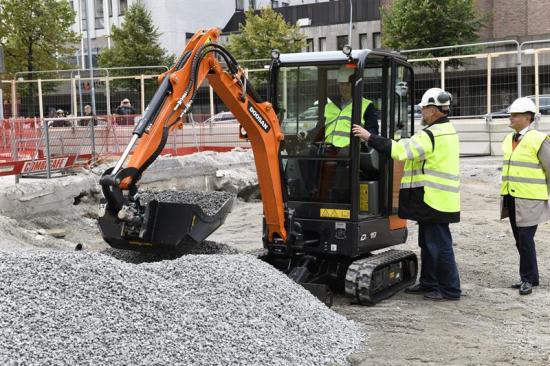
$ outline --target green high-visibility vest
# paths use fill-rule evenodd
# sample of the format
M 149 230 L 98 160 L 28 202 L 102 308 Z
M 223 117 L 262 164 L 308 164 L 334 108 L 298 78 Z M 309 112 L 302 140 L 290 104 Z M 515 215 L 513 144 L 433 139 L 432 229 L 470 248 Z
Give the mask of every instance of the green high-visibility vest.
M 549 136 L 536 130 L 528 130 L 519 142 L 515 149 L 512 148 L 512 141 L 514 133 L 509 134 L 504 140 L 502 144 L 503 158 L 504 158 L 502 172 L 501 195 L 510 195 L 514 197 L 527 199 L 548 200 L 548 190 L 545 173 L 538 158 L 538 152 L 542 144 Z
M 324 113 L 325 121 L 325 142 L 330 143 L 337 147 L 345 147 L 349 146 L 352 121 L 352 103 L 350 103 L 341 110 L 337 105 L 331 102 L 326 105 Z M 364 115 L 367 107 L 373 102 L 367 99 L 362 98 L 361 117 L 361 125 L 365 126 Z
M 438 211 L 451 213 L 460 211 L 460 195 L 459 188 L 460 184 L 459 169 L 459 140 L 456 131 L 450 121 L 429 126 L 409 138 L 397 141 L 392 141 L 391 157 L 396 160 L 405 160 L 404 170 L 401 182 L 401 189 L 424 187 L 424 202 L 429 206 Z

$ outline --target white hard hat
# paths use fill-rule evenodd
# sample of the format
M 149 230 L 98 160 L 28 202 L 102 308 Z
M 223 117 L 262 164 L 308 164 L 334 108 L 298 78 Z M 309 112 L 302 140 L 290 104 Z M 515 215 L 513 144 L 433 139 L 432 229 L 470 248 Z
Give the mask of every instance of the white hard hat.
M 452 95 L 442 89 L 438 88 L 431 88 L 426 91 L 423 95 L 421 101 L 418 105 L 422 108 L 430 105 L 439 106 L 449 106 L 452 99 Z
M 525 113 L 527 112 L 536 113 L 536 107 L 534 103 L 531 99 L 524 97 L 520 97 L 515 100 L 511 105 L 508 110 L 508 113 Z
M 337 82 L 340 83 L 345 83 L 349 82 L 349 77 L 354 73 L 354 69 L 352 68 L 347 67 L 346 65 L 342 65 L 338 70 L 337 77 Z

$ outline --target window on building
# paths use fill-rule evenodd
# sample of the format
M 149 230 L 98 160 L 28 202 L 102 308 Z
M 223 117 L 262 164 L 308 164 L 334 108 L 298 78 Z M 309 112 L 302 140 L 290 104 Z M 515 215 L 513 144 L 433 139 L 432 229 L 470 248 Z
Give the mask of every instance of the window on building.
M 318 50 L 321 51 L 326 51 L 326 38 L 324 37 L 320 37 L 318 41 Z
M 249 7 L 255 10 L 256 8 L 256 0 L 249 0 Z
M 314 52 L 314 40 L 311 38 L 307 39 L 306 40 L 306 51 L 309 52 Z
M 244 0 L 236 0 L 235 10 L 238 11 L 244 11 Z
M 272 8 L 276 8 L 279 7 L 279 1 L 273 0 L 271 1 L 272 5 Z
M 95 25 L 95 29 L 104 29 L 104 19 L 103 4 L 103 0 L 95 0 L 94 3 L 94 11 Z
M 382 47 L 381 37 L 381 33 L 380 32 L 377 32 L 373 33 L 373 49 L 380 48 Z
M 87 22 L 86 9 L 86 5 L 84 1 L 80 1 L 80 12 L 82 21 L 81 22 L 82 31 L 86 31 L 87 29 Z
M 124 15 L 126 13 L 128 5 L 127 2 L 127 0 L 120 0 L 119 5 L 119 15 Z
M 112 8 L 113 10 L 112 4 L 112 0 L 108 0 L 108 7 L 109 17 L 112 17 L 113 16 L 113 12 Z
M 362 49 L 368 48 L 367 39 L 367 34 L 365 33 L 361 34 L 359 34 L 359 48 Z
M 341 36 L 337 36 L 337 50 L 342 50 L 343 47 L 347 44 L 348 44 L 348 37 L 347 35 L 343 35 Z
M 287 2 L 282 2 L 282 6 L 284 7 L 289 6 L 289 3 Z

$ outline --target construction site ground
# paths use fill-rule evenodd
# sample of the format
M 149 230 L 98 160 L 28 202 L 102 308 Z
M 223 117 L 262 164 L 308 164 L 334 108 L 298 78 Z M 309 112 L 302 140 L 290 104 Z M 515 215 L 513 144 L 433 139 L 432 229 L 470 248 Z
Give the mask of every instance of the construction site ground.
M 360 349 L 348 358 L 353 365 L 550 365 L 550 223 L 540 224 L 536 237 L 541 283 L 530 296 L 521 296 L 509 286 L 518 280 L 518 257 L 508 220 L 499 219 L 499 195 L 500 157 L 474 157 L 461 160 L 461 184 L 462 210 L 460 223 L 451 225 L 456 258 L 460 272 L 463 295 L 459 302 L 433 302 L 424 300 L 421 296 L 400 293 L 372 307 L 355 306 L 345 295 L 336 295 L 333 310 L 356 322 L 363 329 L 365 336 Z M 83 244 L 84 250 L 97 251 L 108 247 L 102 241 L 95 222 L 95 208 L 100 193 L 94 185 L 98 178 L 97 172 L 83 172 L 75 177 L 13 185 L 13 178 L 3 180 L 0 189 L 0 237 L 0 250 L 47 248 L 71 250 L 77 242 Z M 209 239 L 243 250 L 261 248 L 261 228 L 262 204 L 249 192 L 245 197 L 248 201 L 238 199 L 226 221 Z M 185 179 L 198 187 L 202 183 L 210 188 L 231 187 L 238 191 L 254 184 L 253 163 L 250 155 L 242 153 L 231 165 L 217 156 L 212 159 L 224 166 L 214 169 L 212 181 L 207 178 L 194 179 L 189 173 Z M 412 250 L 419 254 L 416 223 L 410 221 L 408 242 L 398 247 Z M 56 214 L 37 213 L 46 201 L 58 202 Z M 40 195 L 24 185 L 41 184 Z M 63 191 L 65 196 L 46 197 L 56 190 Z M 151 186 L 159 185 L 154 179 L 143 178 Z M 78 188 L 78 184 L 93 188 L 90 190 Z M 193 157 L 185 164 L 193 164 Z M 239 183 L 227 182 L 235 178 Z M 164 187 L 174 187 L 172 182 Z M 231 168 L 239 173 L 233 174 Z
M 424 300 L 422 296 L 400 293 L 372 307 L 353 306 L 347 296 L 337 296 L 333 310 L 361 324 L 366 334 L 363 350 L 351 356 L 351 364 L 357 365 L 549 365 L 550 359 L 550 223 L 539 225 L 536 238 L 541 283 L 530 296 L 522 296 L 509 286 L 519 280 L 518 267 L 519 261 L 508 219 L 500 221 L 500 206 L 499 187 L 501 158 L 492 157 L 462 158 L 461 167 L 461 223 L 451 225 L 457 262 L 460 273 L 463 295 L 459 302 L 433 302 Z M 249 203 L 239 202 L 225 224 L 211 238 L 249 249 L 258 243 L 254 240 L 261 235 L 261 227 L 248 225 L 261 215 L 261 203 Z M 419 255 L 416 223 L 409 222 L 409 236 L 406 244 L 396 247 L 413 250 Z

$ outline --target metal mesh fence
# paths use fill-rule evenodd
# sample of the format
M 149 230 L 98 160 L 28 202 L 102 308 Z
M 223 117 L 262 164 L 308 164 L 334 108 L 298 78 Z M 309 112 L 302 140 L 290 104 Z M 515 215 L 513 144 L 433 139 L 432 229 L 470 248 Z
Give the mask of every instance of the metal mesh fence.
M 414 97 L 415 103 L 419 103 L 421 99 L 423 92 L 428 89 L 434 87 L 441 87 L 441 83 L 440 72 L 439 66 L 431 67 L 425 65 L 420 61 L 410 60 L 415 72 L 414 77 L 414 87 L 415 93 Z
M 516 65 L 517 59 L 517 54 L 502 54 L 492 56 L 490 60 L 491 82 L 491 86 L 490 90 L 491 96 L 491 104 L 489 113 L 492 113 L 496 115 L 505 113 L 507 108 L 517 96 L 517 82 L 518 82 Z
M 467 58 L 453 59 L 460 61 L 460 65 L 455 67 L 446 67 L 445 74 L 445 90 L 449 91 L 453 96 L 452 116 L 459 117 L 478 116 L 486 113 L 487 103 L 487 61 L 486 57 Z
M 49 124 L 51 156 L 73 155 L 86 156 L 95 152 L 99 157 L 112 154 L 120 154 L 130 139 L 133 128 L 156 91 L 158 75 L 166 70 L 162 67 L 144 67 L 146 68 L 94 69 L 93 84 L 88 70 L 66 70 L 16 74 L 13 80 L 2 80 L 2 90 L 4 118 L 0 132 L 0 162 L 16 159 L 43 159 L 45 152 L 44 122 L 38 117 L 43 116 Z M 502 114 L 518 94 L 518 55 L 513 47 L 493 48 L 473 49 L 470 55 L 449 54 L 440 58 L 415 58 L 413 53 L 408 55 L 415 72 L 415 103 L 419 102 L 424 91 L 432 87 L 443 87 L 454 96 L 452 116 L 456 118 L 480 117 Z M 182 129 L 175 130 L 168 140 L 164 153 L 178 154 L 207 149 L 227 149 L 236 146 L 249 146 L 248 142 L 239 139 L 239 125 L 205 80 L 198 91 L 193 104 L 192 113 L 186 120 Z M 521 94 L 533 98 L 542 114 L 550 114 L 550 49 L 547 43 L 534 48 L 522 50 L 521 65 Z M 267 77 L 270 60 L 246 60 L 240 62 L 256 92 L 265 100 L 267 96 Z M 384 92 L 379 76 L 366 73 L 364 96 L 374 101 L 380 109 L 380 97 Z M 94 92 L 98 119 L 94 129 L 94 147 L 89 124 L 83 119 L 76 119 L 85 115 L 87 106 L 92 104 L 92 88 Z M 15 115 L 23 118 L 16 121 L 8 120 Z M 131 105 L 121 105 L 126 98 Z

